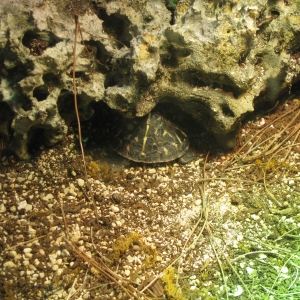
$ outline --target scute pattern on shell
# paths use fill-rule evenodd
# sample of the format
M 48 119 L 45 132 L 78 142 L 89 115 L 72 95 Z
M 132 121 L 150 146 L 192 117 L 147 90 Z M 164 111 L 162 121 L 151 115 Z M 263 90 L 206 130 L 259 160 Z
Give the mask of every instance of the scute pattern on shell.
M 118 127 L 111 143 L 111 147 L 122 156 L 128 159 L 136 162 L 151 163 L 158 163 L 171 161 L 176 159 L 185 154 L 189 147 L 189 143 L 187 135 L 173 123 L 165 118 L 157 112 L 149 113 L 146 117 L 131 119 L 123 118 Z

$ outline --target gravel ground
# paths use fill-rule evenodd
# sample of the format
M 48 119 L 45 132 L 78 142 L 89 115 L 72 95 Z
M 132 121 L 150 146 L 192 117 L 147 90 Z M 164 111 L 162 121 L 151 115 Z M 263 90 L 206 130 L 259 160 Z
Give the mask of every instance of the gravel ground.
M 185 165 L 174 163 L 159 165 L 131 164 L 124 160 L 116 158 L 93 156 L 93 151 L 87 151 L 88 185 L 84 174 L 82 159 L 77 145 L 76 134 L 71 132 L 63 143 L 52 149 L 45 149 L 39 145 L 38 150 L 29 162 L 18 162 L 13 156 L 2 154 L 0 169 L 0 252 L 0 299 L 11 299 L 189 299 L 300 299 L 300 192 L 299 183 L 300 175 L 299 100 L 294 99 L 279 107 L 275 113 L 248 121 L 241 130 L 238 149 L 227 153 L 216 151 L 206 159 L 206 153 L 200 153 L 195 160 Z M 94 191 L 91 198 L 88 186 Z

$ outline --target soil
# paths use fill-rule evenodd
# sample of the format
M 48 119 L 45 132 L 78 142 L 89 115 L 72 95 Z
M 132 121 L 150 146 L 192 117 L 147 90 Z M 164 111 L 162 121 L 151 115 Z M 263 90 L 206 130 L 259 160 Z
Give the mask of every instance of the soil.
M 105 143 L 101 145 L 87 142 L 86 152 L 87 182 L 75 128 L 63 143 L 49 150 L 39 143 L 30 162 L 18 161 L 13 156 L 3 153 L 0 167 L 0 283 L 0 299 L 145 299 L 283 299 L 300 299 L 300 190 L 299 186 L 300 174 L 300 119 L 299 100 L 293 99 L 279 106 L 276 110 L 248 121 L 241 130 L 237 148 L 227 153 L 214 146 L 210 151 L 199 151 L 197 159 L 185 165 L 175 162 L 157 165 L 134 164 L 112 153 Z M 83 128 L 84 135 L 89 132 L 89 125 Z

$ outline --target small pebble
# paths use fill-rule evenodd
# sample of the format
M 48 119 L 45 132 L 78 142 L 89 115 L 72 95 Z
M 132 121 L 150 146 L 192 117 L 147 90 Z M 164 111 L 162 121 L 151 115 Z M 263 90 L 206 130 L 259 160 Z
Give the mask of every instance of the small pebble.
M 50 193 L 48 194 L 41 199 L 45 201 L 50 200 L 54 198 L 53 194 Z
M 111 208 L 112 211 L 116 213 L 120 211 L 119 207 L 118 207 L 114 205 L 112 205 Z
M 26 200 L 22 200 L 24 201 L 19 202 L 18 209 L 19 210 L 25 209 L 27 204 Z
M 2 204 L 4 203 L 0 204 L 0 213 L 2 213 L 6 212 L 6 208 L 4 204 Z
M 55 271 L 59 270 L 58 269 L 58 265 L 56 264 L 52 266 L 52 270 Z
M 17 253 L 15 250 L 10 251 L 8 254 L 10 257 L 16 257 Z
M 23 251 L 24 253 L 28 253 L 32 252 L 32 248 L 24 248 Z
M 162 256 L 157 255 L 156 257 L 156 261 L 161 262 L 163 260 Z
M 85 181 L 84 180 L 79 178 L 78 180 L 77 178 L 77 183 L 79 187 L 83 187 L 85 185 Z
M 9 261 L 5 262 L 3 265 L 4 269 L 9 269 L 9 270 L 17 267 L 16 266 L 14 263 L 15 262 Z
M 16 180 L 20 183 L 24 182 L 26 179 L 23 177 L 17 177 Z
M 201 205 L 201 200 L 199 199 L 198 198 L 195 202 L 196 207 L 197 206 Z
M 131 263 L 134 261 L 134 257 L 133 257 L 129 255 L 127 257 L 128 262 Z
M 31 253 L 25 253 L 25 257 L 29 259 L 33 257 L 33 254 Z
M 103 191 L 102 195 L 106 198 L 108 198 L 110 195 L 110 191 L 106 190 L 107 191 Z
M 156 173 L 156 169 L 152 168 L 153 169 L 149 169 L 148 172 L 151 174 L 155 174 Z
M 142 250 L 141 249 L 140 246 L 136 245 L 134 245 L 133 248 L 133 250 L 138 251 Z

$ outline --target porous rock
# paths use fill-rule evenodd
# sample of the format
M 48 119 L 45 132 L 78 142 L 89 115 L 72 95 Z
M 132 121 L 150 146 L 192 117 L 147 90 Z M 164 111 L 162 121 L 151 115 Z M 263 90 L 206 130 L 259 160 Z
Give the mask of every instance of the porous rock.
M 237 127 L 242 118 L 254 110 L 255 104 L 263 101 L 273 103 L 299 79 L 300 47 L 299 41 L 300 31 L 299 1 L 268 1 L 264 3 L 258 0 L 240 1 L 181 0 L 176 4 L 171 1 L 152 0 L 122 1 L 86 1 L 90 6 L 80 7 L 79 1 L 65 0 L 41 1 L 11 1 L 0 2 L 0 74 L 1 78 L 0 105 L 0 138 L 21 158 L 28 158 L 28 143 L 37 132 L 42 133 L 46 145 L 54 145 L 66 136 L 67 126 L 75 120 L 72 77 L 75 23 L 74 14 L 78 15 L 84 43 L 80 43 L 80 36 L 76 45 L 76 79 L 79 109 L 82 120 L 90 118 L 93 112 L 91 104 L 101 100 L 128 117 L 145 116 L 160 102 L 178 106 L 204 125 L 224 147 L 234 147 Z

